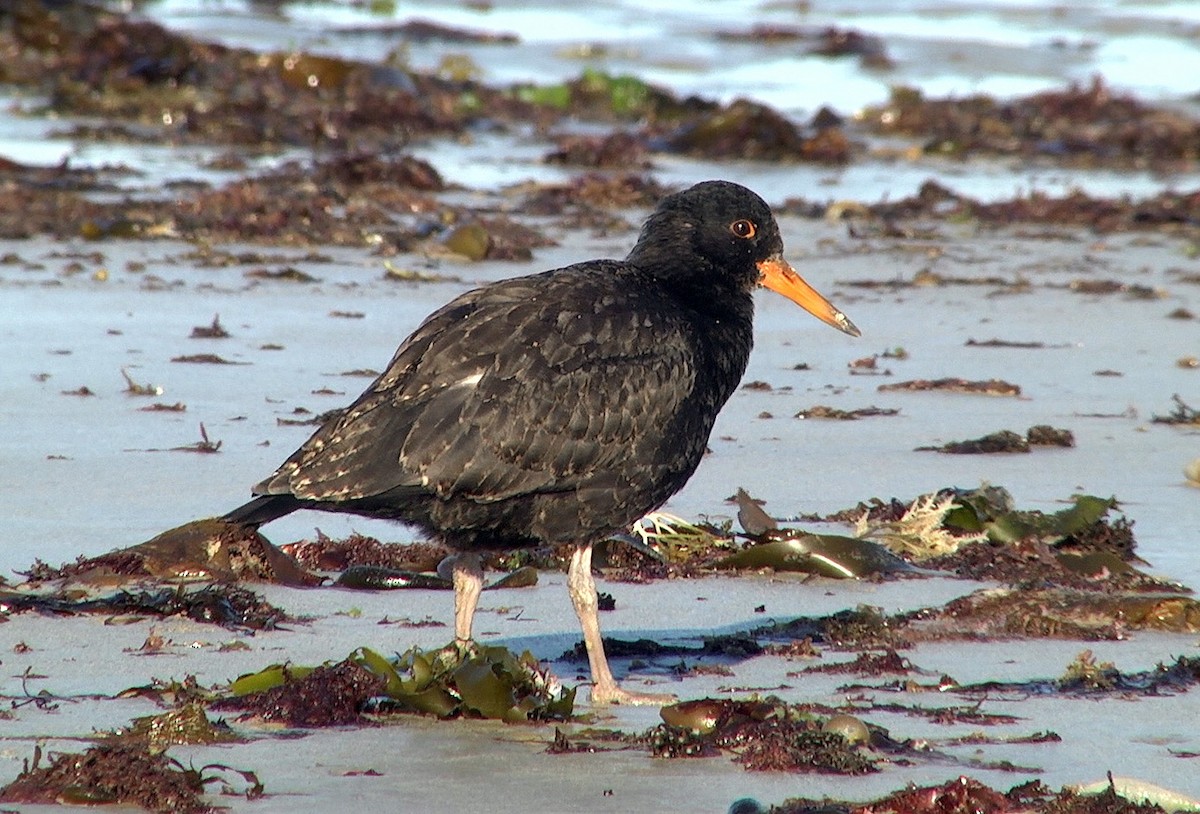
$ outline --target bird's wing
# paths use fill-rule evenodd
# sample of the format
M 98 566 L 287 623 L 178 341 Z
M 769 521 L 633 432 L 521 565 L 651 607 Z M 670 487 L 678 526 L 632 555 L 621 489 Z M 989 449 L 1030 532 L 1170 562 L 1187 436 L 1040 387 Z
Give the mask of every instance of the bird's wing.
M 694 387 L 696 362 L 693 350 L 680 331 L 681 318 L 644 299 L 637 301 L 604 270 L 582 276 L 569 269 L 500 283 L 465 294 L 429 317 L 396 353 L 387 371 L 339 418 L 324 426 L 273 475 L 256 488 L 261 493 L 290 493 L 304 499 L 327 501 L 354 500 L 408 487 L 444 497 L 458 495 L 485 502 L 536 492 L 571 490 L 595 482 L 642 453 L 649 460 Z M 555 296 L 569 288 L 571 296 Z

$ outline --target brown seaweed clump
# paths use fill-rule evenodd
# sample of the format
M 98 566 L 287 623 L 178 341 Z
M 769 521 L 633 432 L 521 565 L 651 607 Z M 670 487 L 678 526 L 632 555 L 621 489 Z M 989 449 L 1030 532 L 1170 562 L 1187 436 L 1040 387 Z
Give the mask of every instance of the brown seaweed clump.
M 61 589 L 50 593 L 6 592 L 0 599 L 0 616 L 29 611 L 58 615 L 71 615 L 83 613 L 107 615 L 142 615 L 163 618 L 174 616 L 184 616 L 194 621 L 236 629 L 264 630 L 273 629 L 292 618 L 250 590 L 227 584 L 216 584 L 194 589 L 185 586 L 160 588 L 153 590 L 120 590 L 104 596 L 79 598 L 76 591 Z
M 547 163 L 592 168 L 604 168 L 625 170 L 636 169 L 645 170 L 651 167 L 645 156 L 647 149 L 639 138 L 629 132 L 617 131 L 603 136 L 579 135 L 566 135 L 557 139 L 555 149 L 543 158 Z
M 1160 416 L 1156 414 L 1152 417 L 1152 422 L 1161 424 L 1191 426 L 1200 426 L 1200 410 L 1189 406 L 1177 393 L 1171 397 L 1175 405 L 1171 413 L 1166 416 Z
M 801 617 L 785 622 L 775 622 L 751 630 L 751 636 L 776 641 L 808 641 L 840 650 L 895 650 L 908 648 L 912 643 L 905 630 L 910 618 L 905 615 L 888 616 L 879 608 L 862 605 L 857 608 L 844 610 L 822 617 Z
M 993 379 L 989 380 L 971 381 L 960 378 L 943 378 L 935 380 L 913 380 L 881 385 L 876 389 L 880 392 L 904 391 L 911 392 L 941 391 L 1002 396 L 1021 396 L 1021 386 L 1003 380 Z
M 923 138 L 926 153 L 962 157 L 978 153 L 1045 157 L 1085 164 L 1136 166 L 1155 166 L 1170 162 L 1193 161 L 1200 156 L 1200 123 L 1183 114 L 1149 107 L 1130 96 L 1115 92 L 1097 76 L 1087 85 L 1074 84 L 1062 90 L 1045 91 L 1009 101 L 1001 101 L 983 94 L 961 98 L 926 99 L 921 92 L 910 88 L 894 89 L 890 101 L 863 114 L 863 124 L 878 132 Z
M 162 139 L 176 142 L 339 147 L 352 141 L 359 148 L 393 147 L 411 137 L 460 131 L 475 115 L 462 100 L 465 82 L 455 82 L 394 67 L 299 52 L 265 54 L 195 40 L 148 21 L 124 17 L 85 3 L 47 4 L 22 0 L 5 14 L 0 11 L 0 43 L 7 53 L 18 55 L 0 71 L 0 81 L 38 87 L 49 94 L 52 108 L 65 114 L 125 120 L 129 125 L 111 128 L 108 135 L 119 134 L 130 140 Z M 526 109 L 485 86 L 476 86 L 474 95 L 496 116 L 506 108 Z
M 741 749 L 735 759 L 750 771 L 790 771 L 803 770 L 827 773 L 856 775 L 878 771 L 872 760 L 850 748 L 844 736 L 838 733 L 815 729 L 810 725 L 777 721 L 771 723 L 744 727 L 717 738 L 718 745 L 733 745 Z
M 964 196 L 932 180 L 924 182 L 915 195 L 898 200 L 881 202 L 867 207 L 870 214 L 886 223 L 909 219 L 960 220 L 968 218 L 987 224 L 1004 225 L 1023 223 L 1089 228 L 1102 232 L 1185 227 L 1195 228 L 1200 222 L 1200 191 L 1164 191 L 1144 199 L 1096 197 L 1076 189 L 1061 196 L 1054 196 L 1038 191 L 1008 200 L 984 202 Z M 789 209 L 804 211 L 802 202 L 789 203 Z
M 1126 637 L 1131 630 L 1152 630 L 1181 633 L 1200 632 L 1200 603 L 1190 597 L 1158 594 L 1126 594 L 1056 589 L 981 590 L 956 599 L 939 609 L 927 609 L 905 617 L 904 632 L 913 639 L 935 640 L 971 638 L 980 639 L 1019 637 L 1095 640 L 1118 640 Z
M 208 781 L 200 771 L 183 769 L 178 762 L 161 753 L 153 753 L 144 741 L 114 741 L 97 744 L 81 754 L 69 753 L 53 754 L 48 766 L 39 766 L 41 751 L 36 748 L 32 763 L 12 782 L 0 790 L 0 803 L 94 806 L 104 804 L 132 805 L 156 812 L 176 812 L 182 814 L 206 814 L 220 810 L 200 799 Z M 261 795 L 263 789 L 252 774 L 242 772 L 243 776 L 253 784 L 247 795 L 253 797 Z
M 1042 446 L 1065 447 L 1069 448 L 1075 446 L 1074 435 L 1070 430 L 1055 428 L 1048 425 L 1036 425 L 1029 428 L 1024 436 L 1009 430 L 1003 430 L 974 439 L 948 442 L 939 446 L 918 446 L 915 451 L 934 451 L 951 454 L 1029 453 L 1033 447 Z
M 1163 807 L 1147 799 L 1139 802 L 1120 794 L 1111 778 L 1107 787 L 1096 793 L 1083 793 L 1070 787 L 1054 792 L 1040 781 L 1035 780 L 1013 787 L 1006 793 L 995 790 L 970 777 L 961 776 L 942 785 L 908 788 L 866 804 L 840 801 L 794 798 L 770 809 L 772 814 L 892 814 L 1002 814 L 1013 811 L 1022 811 L 1034 814 L 1167 814 Z
M 997 581 L 1016 586 L 1050 585 L 1088 591 L 1104 591 L 1173 592 L 1181 590 L 1181 586 L 1146 574 L 1134 568 L 1120 552 L 1130 538 L 1129 521 L 1121 519 L 1100 528 L 1089 536 L 1096 541 L 1097 548 L 1083 554 L 1033 539 L 1004 543 L 982 542 L 964 546 L 956 552 L 923 563 L 925 567 L 952 572 L 958 577 L 983 581 Z M 1092 541 L 1084 537 L 1083 545 L 1090 545 Z
M 369 699 L 383 693 L 387 685 L 387 680 L 348 658 L 332 666 L 319 666 L 302 677 L 263 691 L 243 696 L 217 700 L 210 708 L 221 710 L 242 710 L 242 718 L 279 723 L 292 727 L 314 728 L 368 723 L 361 711 Z
M 979 590 L 941 606 L 887 616 L 877 609 L 863 607 L 822 617 L 804 617 L 751 630 L 752 641 L 763 639 L 778 641 L 805 640 L 837 650 L 903 650 L 920 641 L 986 640 L 997 638 L 1047 638 L 1091 640 L 1118 640 L 1139 629 L 1179 633 L 1200 632 L 1200 602 L 1190 597 L 1177 595 L 1102 592 L 1071 589 L 996 589 Z
M 159 714 L 135 718 L 128 728 L 116 733 L 111 737 L 129 741 L 143 741 L 152 753 L 163 752 L 173 745 L 192 745 L 236 742 L 240 739 L 223 720 L 215 724 L 208 719 L 203 703 L 198 699 L 185 702 L 172 709 Z
M 778 700 L 738 701 L 719 699 L 702 699 L 671 705 L 660 710 L 665 723 L 643 735 L 654 756 L 670 758 L 708 756 L 731 751 L 735 760 L 751 771 L 779 771 L 814 772 L 855 775 L 878 771 L 873 760 L 855 747 L 843 733 L 827 729 L 820 720 Z
M 606 231 L 630 229 L 630 225 L 620 214 L 626 210 L 637 208 L 652 208 L 670 189 L 648 175 L 630 172 L 586 172 L 561 183 L 538 184 L 532 188 L 522 205 L 522 212 L 534 215 L 566 217 L 568 223 L 583 228 L 591 228 Z
M 834 164 L 845 163 L 851 158 L 851 142 L 839 127 L 816 128 L 810 133 L 804 132 L 779 112 L 765 105 L 738 99 L 727 107 L 692 117 L 680 127 L 661 140 L 661 146 L 668 151 L 709 158 L 732 158 L 777 161 L 809 161 Z
M 433 571 L 447 555 L 447 550 L 442 546 L 430 543 L 396 544 L 383 543 L 376 538 L 352 532 L 347 538 L 335 540 L 318 531 L 316 540 L 302 540 L 280 546 L 281 550 L 294 558 L 304 567 L 319 571 L 343 571 L 353 566 L 373 566 L 412 571 Z

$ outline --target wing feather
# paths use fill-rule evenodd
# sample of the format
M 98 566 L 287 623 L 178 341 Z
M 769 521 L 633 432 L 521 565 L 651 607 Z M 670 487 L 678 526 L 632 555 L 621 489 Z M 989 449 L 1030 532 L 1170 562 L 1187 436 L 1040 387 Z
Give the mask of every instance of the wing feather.
M 664 437 L 694 388 L 697 364 L 686 321 L 642 287 L 621 282 L 615 266 L 572 268 L 502 282 L 467 293 L 431 315 L 397 351 L 388 368 L 341 417 L 320 428 L 278 471 L 255 489 L 261 494 L 290 493 L 307 500 L 335 501 L 365 498 L 405 487 L 489 503 L 531 493 L 568 491 L 611 482 L 615 472 L 640 459 L 663 465 L 655 452 L 670 440 Z

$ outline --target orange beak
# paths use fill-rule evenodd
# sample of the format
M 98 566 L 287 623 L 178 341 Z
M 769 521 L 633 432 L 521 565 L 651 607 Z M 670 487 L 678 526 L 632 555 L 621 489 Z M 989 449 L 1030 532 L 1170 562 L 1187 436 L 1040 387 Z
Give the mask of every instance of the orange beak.
M 776 255 L 758 263 L 757 267 L 760 273 L 759 284 L 788 298 L 822 321 L 848 334 L 856 337 L 862 334 L 846 315 L 836 308 L 811 286 L 780 256 Z

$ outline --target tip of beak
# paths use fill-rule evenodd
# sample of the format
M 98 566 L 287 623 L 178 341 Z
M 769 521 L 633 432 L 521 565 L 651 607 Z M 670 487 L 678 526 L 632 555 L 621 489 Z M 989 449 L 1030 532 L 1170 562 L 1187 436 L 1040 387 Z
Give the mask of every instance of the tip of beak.
M 861 332 L 853 322 L 842 312 L 836 311 L 834 315 L 835 327 L 845 333 L 854 337 L 861 337 Z

